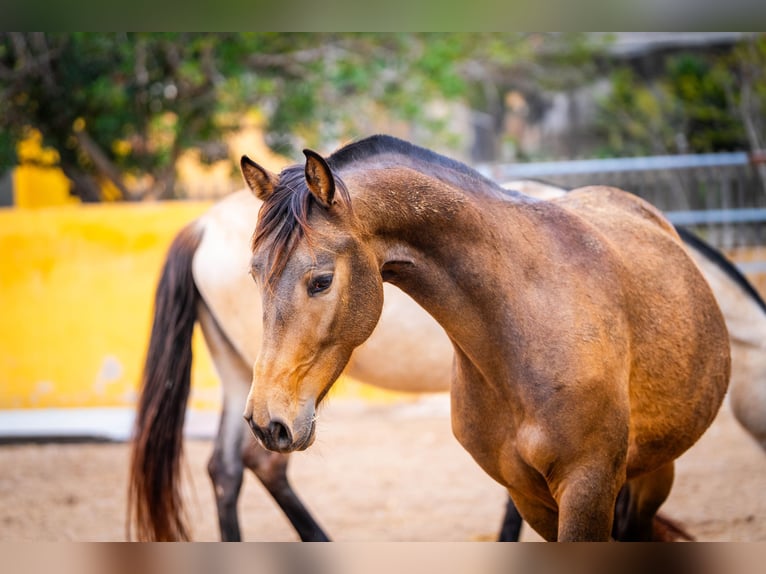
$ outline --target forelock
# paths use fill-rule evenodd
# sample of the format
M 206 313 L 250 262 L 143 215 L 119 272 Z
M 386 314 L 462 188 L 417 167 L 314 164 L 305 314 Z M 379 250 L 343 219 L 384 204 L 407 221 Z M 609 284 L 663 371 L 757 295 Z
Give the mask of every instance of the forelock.
M 272 194 L 265 200 L 260 209 L 251 247 L 253 252 L 263 249 L 268 250 L 270 263 L 266 275 L 266 282 L 270 285 L 281 275 L 301 239 L 305 238 L 311 246 L 312 227 L 309 220 L 312 209 L 317 208 L 318 203 L 306 185 L 304 166 L 297 164 L 284 169 L 280 174 L 278 182 Z M 341 179 L 335 175 L 336 195 L 340 201 L 350 207 L 350 198 L 347 190 Z

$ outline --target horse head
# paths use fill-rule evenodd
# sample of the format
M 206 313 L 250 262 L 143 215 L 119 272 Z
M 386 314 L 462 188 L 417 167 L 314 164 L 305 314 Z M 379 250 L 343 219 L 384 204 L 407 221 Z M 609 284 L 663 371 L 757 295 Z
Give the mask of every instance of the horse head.
M 246 182 L 255 195 L 263 201 L 253 239 L 251 274 L 260 288 L 263 305 L 263 336 L 261 348 L 253 370 L 253 379 L 244 415 L 255 436 L 269 449 L 282 452 L 305 449 L 312 444 L 315 434 L 316 409 L 347 364 L 354 349 L 368 338 L 379 319 L 383 302 L 383 282 L 380 269 L 364 228 L 355 216 L 345 185 L 323 158 L 307 149 L 305 166 L 298 165 L 287 168 L 277 177 L 246 157 L 242 158 L 241 167 Z

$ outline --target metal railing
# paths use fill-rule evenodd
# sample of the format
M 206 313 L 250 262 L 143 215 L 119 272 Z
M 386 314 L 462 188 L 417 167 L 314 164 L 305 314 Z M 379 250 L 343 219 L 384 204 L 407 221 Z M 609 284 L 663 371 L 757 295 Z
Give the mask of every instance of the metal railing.
M 766 150 L 754 153 L 745 152 L 601 159 L 510 164 L 491 164 L 479 167 L 481 172 L 496 181 L 502 182 L 520 179 L 537 179 L 566 188 L 603 184 L 619 187 L 643 197 L 665 212 L 673 224 L 687 226 L 718 248 L 726 250 L 766 245 Z M 766 273 L 766 259 L 739 264 L 740 268 L 749 273 Z

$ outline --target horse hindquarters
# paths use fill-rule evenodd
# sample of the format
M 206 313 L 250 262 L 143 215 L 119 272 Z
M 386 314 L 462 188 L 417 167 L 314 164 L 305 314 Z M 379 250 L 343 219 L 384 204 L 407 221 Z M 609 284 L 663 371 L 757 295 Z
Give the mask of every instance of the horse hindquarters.
M 178 483 L 182 450 L 182 434 L 184 418 L 190 387 L 192 355 L 191 344 L 199 295 L 193 280 L 191 268 L 192 259 L 203 234 L 196 224 L 192 222 L 177 235 L 168 252 L 155 295 L 154 316 L 144 370 L 133 439 L 128 496 L 128 517 L 135 524 L 137 539 L 159 541 L 188 540 L 189 533 L 182 516 L 182 499 Z

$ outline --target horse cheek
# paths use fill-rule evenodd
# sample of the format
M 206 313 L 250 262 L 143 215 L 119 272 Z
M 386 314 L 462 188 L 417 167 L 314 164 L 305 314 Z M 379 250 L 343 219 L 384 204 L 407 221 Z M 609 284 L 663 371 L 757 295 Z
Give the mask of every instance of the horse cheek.
M 373 332 L 380 318 L 383 306 L 384 297 L 382 280 L 374 267 L 367 263 L 366 258 L 359 257 L 353 260 L 350 267 L 350 288 L 348 292 L 348 296 L 343 299 L 344 313 L 348 318 L 347 325 L 349 331 L 343 335 L 356 347 L 365 342 Z

